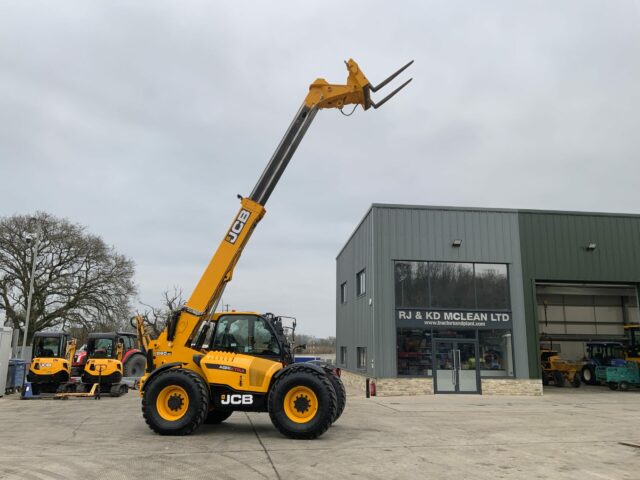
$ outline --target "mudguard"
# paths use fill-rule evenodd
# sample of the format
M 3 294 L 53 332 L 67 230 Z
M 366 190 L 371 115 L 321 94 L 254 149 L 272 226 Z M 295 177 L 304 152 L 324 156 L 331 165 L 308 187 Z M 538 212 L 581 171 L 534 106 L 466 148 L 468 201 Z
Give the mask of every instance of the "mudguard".
M 281 369 L 273 375 L 271 382 L 275 380 L 280 376 L 286 371 L 292 370 L 300 370 L 308 368 L 312 369 L 320 373 L 326 374 L 326 371 L 321 367 L 317 365 L 313 364 L 306 363 L 292 363 Z
M 144 383 L 141 388 L 141 393 L 143 393 L 146 387 L 153 378 L 158 374 L 163 371 L 174 368 L 181 368 L 186 363 L 178 362 L 174 362 L 172 363 L 168 363 L 163 365 L 159 367 L 149 374 L 149 376 L 145 379 Z

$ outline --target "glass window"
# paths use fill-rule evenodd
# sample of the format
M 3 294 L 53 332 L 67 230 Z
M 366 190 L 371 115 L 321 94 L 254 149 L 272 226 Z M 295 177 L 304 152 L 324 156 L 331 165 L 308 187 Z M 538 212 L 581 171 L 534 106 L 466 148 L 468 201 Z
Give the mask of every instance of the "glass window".
M 503 264 L 475 264 L 475 281 L 477 304 L 477 309 L 496 310 L 505 310 L 509 309 L 509 291 L 507 269 L 507 265 Z
M 345 346 L 341 346 L 340 349 L 340 362 L 342 365 L 346 365 L 347 361 L 347 347 Z
M 36 337 L 36 344 L 34 349 L 35 357 L 52 358 L 57 357 L 61 357 L 61 353 L 60 348 L 61 339 L 56 337 Z
M 396 307 L 429 308 L 428 262 L 396 262 L 395 267 L 395 287 Z
M 253 337 L 250 337 L 250 343 L 251 353 L 266 355 L 280 355 L 280 348 L 277 340 L 263 318 L 255 316 L 253 324 L 254 329 Z
M 230 351 L 239 353 L 243 353 L 247 352 L 249 348 L 248 341 L 249 319 L 253 317 L 237 315 L 227 315 L 220 318 L 217 323 L 212 349 Z
M 345 304 L 347 301 L 347 282 L 345 282 L 340 285 L 340 302 L 341 304 Z
M 125 352 L 135 347 L 133 339 L 133 337 L 129 336 L 124 336 L 122 337 L 123 341 L 123 351 Z
M 473 275 L 473 264 L 469 263 L 459 263 L 429 262 L 429 269 L 430 288 L 431 298 L 431 308 L 448 308 L 471 309 L 475 308 L 474 276 Z
M 431 330 L 419 329 L 397 328 L 397 371 L 399 376 L 432 376 L 432 351 Z
M 357 296 L 364 295 L 366 291 L 366 274 L 365 270 L 361 270 L 357 275 L 356 279 L 357 281 Z
M 481 376 L 486 377 L 497 376 L 495 377 L 514 376 L 512 345 L 512 335 L 510 330 L 479 330 L 479 356 Z
M 357 368 L 360 369 L 366 369 L 367 358 L 366 347 L 357 347 Z
M 280 355 L 280 348 L 277 339 L 263 318 L 252 315 L 225 315 L 218 320 L 211 349 L 229 351 L 239 353 L 259 355 Z
M 396 261 L 394 270 L 395 290 L 395 308 L 465 309 L 472 309 L 497 311 L 510 309 L 508 273 L 507 264 L 481 264 L 448 262 Z
M 109 338 L 100 338 L 95 340 L 92 352 L 89 352 L 90 356 L 97 358 L 112 358 L 114 343 L 113 339 Z

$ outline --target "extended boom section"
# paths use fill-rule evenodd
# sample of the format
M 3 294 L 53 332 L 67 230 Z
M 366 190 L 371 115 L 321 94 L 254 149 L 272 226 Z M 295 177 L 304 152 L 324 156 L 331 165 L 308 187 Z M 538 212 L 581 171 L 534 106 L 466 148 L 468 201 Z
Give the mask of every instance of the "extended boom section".
M 409 83 L 409 79 L 376 104 L 370 94 L 383 88 L 413 63 L 407 64 L 376 86 L 372 86 L 353 59 L 345 63 L 349 72 L 346 84 L 331 84 L 320 78 L 313 82 L 306 97 L 248 198 L 240 197 L 241 205 L 227 232 L 185 305 L 171 316 L 157 340 L 152 340 L 147 351 L 147 373 L 141 381 L 144 417 L 151 428 L 158 433 L 179 435 L 190 433 L 203 422 L 220 423 L 236 410 L 268 411 L 274 424 L 283 434 L 292 438 L 314 438 L 323 433 L 340 415 L 346 400 L 342 383 L 336 374 L 329 369 L 317 366 L 291 364 L 291 345 L 282 333 L 281 318 L 270 314 L 260 315 L 253 312 L 215 312 L 226 285 L 232 279 L 234 269 L 255 228 L 266 212 L 265 206 L 318 111 L 330 108 L 341 109 L 348 105 L 379 108 Z

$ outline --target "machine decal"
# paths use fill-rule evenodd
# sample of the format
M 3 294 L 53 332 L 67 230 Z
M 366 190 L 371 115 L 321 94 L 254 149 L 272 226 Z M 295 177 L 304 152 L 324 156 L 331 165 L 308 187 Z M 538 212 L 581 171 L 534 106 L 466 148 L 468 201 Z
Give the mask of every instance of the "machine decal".
M 232 394 L 228 395 L 224 394 L 220 398 L 220 403 L 223 405 L 253 405 L 253 395 L 249 394 Z
M 170 356 L 171 354 L 171 352 L 165 351 L 158 351 L 154 354 L 156 354 L 156 356 Z
M 238 367 L 236 367 L 225 365 L 215 364 L 209 363 L 205 363 L 205 366 L 210 369 L 217 369 L 227 371 L 231 371 L 233 372 L 245 374 L 246 373 L 246 369 Z
M 238 238 L 250 216 L 250 212 L 244 209 L 241 209 L 236 219 L 232 225 L 225 240 L 231 244 L 235 244 Z

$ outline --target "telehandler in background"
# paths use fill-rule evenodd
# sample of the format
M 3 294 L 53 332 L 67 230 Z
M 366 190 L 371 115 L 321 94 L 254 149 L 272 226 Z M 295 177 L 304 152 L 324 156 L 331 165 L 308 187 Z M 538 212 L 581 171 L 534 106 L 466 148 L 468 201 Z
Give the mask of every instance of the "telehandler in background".
M 31 384 L 31 391 L 33 395 L 39 395 L 43 393 L 55 393 L 59 391 L 65 391 L 70 382 L 71 366 L 76 347 L 76 340 L 71 338 L 67 333 L 59 332 L 35 332 L 33 339 L 33 356 L 27 375 L 27 382 Z
M 265 205 L 319 109 L 335 108 L 342 110 L 346 105 L 362 106 L 364 110 L 380 107 L 409 83 L 411 79 L 405 82 L 377 104 L 372 100 L 370 94 L 385 86 L 414 62 L 410 62 L 377 86 L 372 86 L 353 59 L 345 63 L 349 72 L 346 84 L 329 84 L 325 79 L 318 79 L 311 84 L 307 96 L 249 197 L 240 197 L 240 209 L 186 304 L 173 314 L 157 339 L 151 341 L 147 350 L 147 372 L 141 380 L 142 412 L 147 424 L 157 433 L 171 435 L 189 435 L 203 423 L 219 423 L 236 411 L 267 411 L 275 427 L 288 438 L 313 439 L 324 433 L 336 419 L 344 406 L 345 396 L 339 406 L 337 388 L 344 392 L 342 382 L 330 370 L 317 365 L 293 363 L 289 344 L 283 334 L 282 317 L 254 312 L 215 312 L 226 284 L 232 279 L 234 269 L 254 229 L 265 214 Z

